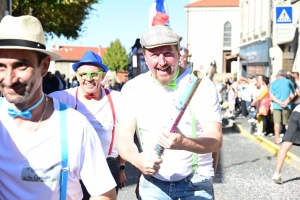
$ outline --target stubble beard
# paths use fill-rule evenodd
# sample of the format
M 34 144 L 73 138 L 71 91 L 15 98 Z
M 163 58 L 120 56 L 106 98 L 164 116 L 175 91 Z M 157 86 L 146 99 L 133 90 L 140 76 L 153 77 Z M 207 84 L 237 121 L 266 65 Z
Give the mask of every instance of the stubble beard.
M 162 78 L 161 76 L 160 78 L 157 74 L 157 71 L 155 71 L 156 73 L 155 72 L 154 77 L 161 85 L 165 86 L 168 86 L 171 82 L 171 81 L 175 75 L 176 73 L 175 69 L 173 68 L 172 70 L 172 66 L 169 66 L 171 70 L 171 73 L 167 76 Z
M 9 95 L 2 90 L 2 93 L 3 95 L 9 103 L 15 104 L 19 104 L 24 103 L 25 100 L 30 96 L 31 90 L 32 89 L 26 89 L 26 88 L 25 86 L 25 90 L 23 94 L 17 94 L 17 93 Z M 20 95 L 20 97 L 16 99 L 15 99 L 12 97 L 17 96 Z M 1 88 L 3 88 L 3 85 L 1 85 Z

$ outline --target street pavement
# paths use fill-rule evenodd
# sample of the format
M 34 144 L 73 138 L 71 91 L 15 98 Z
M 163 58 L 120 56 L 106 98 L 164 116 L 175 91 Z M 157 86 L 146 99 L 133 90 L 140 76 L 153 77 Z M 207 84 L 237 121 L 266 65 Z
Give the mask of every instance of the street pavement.
M 223 146 L 220 153 L 218 169 L 216 175 L 214 183 L 215 194 L 216 200 L 245 200 L 259 200 L 257 199 L 284 200 L 288 199 L 291 200 L 300 200 L 300 172 L 296 170 L 288 164 L 283 164 L 282 173 L 284 184 L 280 185 L 275 184 L 272 180 L 272 176 L 275 168 L 276 157 L 257 143 L 239 133 L 228 120 L 224 119 L 223 134 Z M 119 190 L 118 199 L 123 200 L 132 200 L 136 199 L 135 194 L 135 188 L 138 175 L 138 169 L 127 163 L 127 167 L 126 171 L 127 177 L 127 184 L 125 188 Z
M 250 134 L 251 130 L 250 131 L 251 127 L 250 123 L 247 122 L 248 118 L 232 118 L 235 124 L 240 124 L 244 130 L 245 131 Z M 300 146 L 295 146 L 293 145 L 289 151 L 299 157 L 300 157 Z M 275 138 L 275 136 L 273 135 L 271 136 L 263 136 L 263 138 L 264 138 L 270 141 L 270 142 L 274 142 Z M 277 146 L 281 146 L 279 145 L 281 144 L 277 145 Z
M 275 184 L 272 180 L 272 176 L 275 168 L 276 157 L 263 148 L 259 144 L 240 134 L 234 129 L 229 127 L 230 128 L 223 128 L 223 146 L 220 153 L 218 170 L 217 171 L 214 186 L 216 200 L 261 200 L 259 199 L 266 200 L 268 199 L 273 200 L 300 199 L 300 173 L 289 165 L 285 164 L 283 165 L 282 172 L 284 184 L 280 185 Z

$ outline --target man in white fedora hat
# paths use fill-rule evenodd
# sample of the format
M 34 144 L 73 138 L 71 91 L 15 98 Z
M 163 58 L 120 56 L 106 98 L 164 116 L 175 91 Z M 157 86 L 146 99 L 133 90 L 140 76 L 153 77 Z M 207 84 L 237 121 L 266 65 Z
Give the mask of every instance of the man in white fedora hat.
M 69 199 L 76 200 L 83 199 L 79 179 L 83 181 L 91 195 L 91 199 L 116 199 L 116 193 L 114 188 L 116 184 L 110 172 L 96 132 L 85 117 L 85 116 L 54 99 L 46 96 L 42 91 L 42 79 L 48 70 L 50 61 L 59 59 L 60 55 L 46 50 L 43 29 L 39 20 L 31 16 L 23 16 L 19 17 L 5 16 L 0 23 L 0 90 L 5 98 L 0 98 L 0 199 L 58 199 L 62 200 Z

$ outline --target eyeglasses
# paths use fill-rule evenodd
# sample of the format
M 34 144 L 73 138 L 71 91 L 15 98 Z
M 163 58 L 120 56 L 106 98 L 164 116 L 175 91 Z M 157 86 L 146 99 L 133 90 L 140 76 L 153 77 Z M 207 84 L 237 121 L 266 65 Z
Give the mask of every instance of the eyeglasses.
M 94 80 L 98 80 L 100 79 L 100 75 L 104 72 L 102 71 L 98 71 L 100 72 L 77 72 L 78 76 L 83 80 L 86 80 L 89 76 L 89 78 Z

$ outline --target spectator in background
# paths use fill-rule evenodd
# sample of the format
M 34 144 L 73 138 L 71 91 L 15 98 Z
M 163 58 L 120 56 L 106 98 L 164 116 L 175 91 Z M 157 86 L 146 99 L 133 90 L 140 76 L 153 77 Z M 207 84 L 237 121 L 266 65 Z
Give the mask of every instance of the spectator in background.
M 216 80 L 215 83 L 218 94 L 218 97 L 220 105 L 222 105 L 223 101 L 222 97 L 222 93 L 223 89 L 224 89 L 222 84 L 221 84 L 219 80 Z
M 70 87 L 70 79 L 68 78 L 66 78 L 66 89 L 69 89 Z
M 230 80 L 228 79 L 230 78 L 226 78 L 225 81 L 225 87 L 226 91 L 225 89 L 226 95 L 226 97 L 225 97 L 228 102 L 228 93 L 230 89 L 231 84 L 232 84 Z
M 117 82 L 110 80 L 109 81 L 109 89 L 119 91 L 121 91 L 121 84 Z
M 59 90 L 64 90 L 66 85 L 66 84 L 59 71 L 57 71 L 59 70 L 55 71 L 54 75 L 55 75 L 59 82 Z
M 246 103 L 249 99 L 245 98 L 243 100 L 243 97 L 247 95 L 248 80 L 243 77 L 241 77 L 238 85 L 238 103 L 237 101 L 238 105 L 240 102 L 241 113 L 241 117 L 243 118 L 247 116 L 248 116 L 248 110 L 247 106 L 251 105 L 249 104 L 251 103 L 247 104 Z M 251 98 L 249 94 L 248 96 L 250 97 L 250 101 L 251 101 Z
M 291 102 L 295 95 L 293 94 L 295 93 L 294 86 L 292 82 L 286 78 L 286 72 L 283 70 L 279 70 L 276 76 L 276 80 L 275 81 L 271 83 L 270 90 L 270 97 L 272 101 L 273 115 L 274 127 L 275 141 L 273 141 L 277 144 L 281 143 L 280 138 L 280 131 L 281 123 L 286 126 L 285 128 L 287 129 L 288 120 L 290 116 L 291 110 Z
M 48 71 L 46 75 L 43 78 L 42 85 L 43 91 L 45 94 L 49 94 L 53 92 L 61 90 L 59 88 L 59 83 L 60 85 L 59 81 L 56 76 L 49 71 Z
M 295 86 L 295 96 L 293 100 L 292 101 L 292 106 L 291 110 L 293 111 L 296 106 L 300 104 L 300 88 L 299 73 L 297 72 L 292 72 L 294 78 Z
M 267 128 L 269 124 L 268 116 L 269 114 L 270 108 L 270 104 L 269 85 L 268 87 L 269 82 L 269 78 L 262 75 L 261 75 L 257 77 L 257 79 L 258 83 L 257 83 L 260 87 L 261 89 L 261 91 L 260 95 L 251 102 L 251 106 L 254 106 L 258 104 L 257 113 L 259 114 L 261 121 L 262 119 L 263 125 L 262 132 L 258 131 L 255 133 L 254 134 L 254 135 L 259 136 L 263 136 L 268 134 L 267 132 Z
M 76 76 L 75 75 L 72 79 L 71 86 L 71 88 L 74 88 L 79 86 L 79 81 L 78 81 Z
M 215 60 L 211 62 L 209 67 L 208 68 L 206 76 L 207 75 L 212 81 L 213 79 L 213 77 L 216 72 L 217 68 L 216 61 Z
M 245 89 L 243 89 L 243 92 L 241 98 L 241 107 L 242 117 L 247 117 L 249 113 L 249 109 L 251 101 L 252 92 L 253 88 L 252 87 L 254 86 L 252 81 L 253 77 L 251 74 L 248 78 L 248 79 L 243 78 L 245 77 L 241 77 L 241 80 L 247 84 L 244 85 Z
M 228 100 L 229 106 L 225 114 L 224 115 L 224 116 L 229 117 L 233 117 L 236 103 L 237 95 L 237 87 L 238 83 L 236 78 L 234 78 L 234 82 L 231 85 L 228 91 Z

